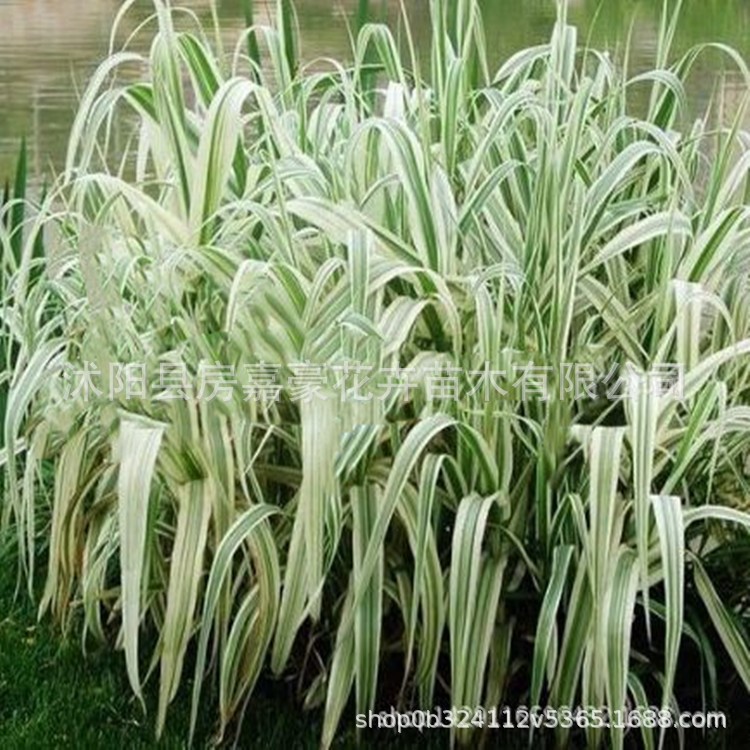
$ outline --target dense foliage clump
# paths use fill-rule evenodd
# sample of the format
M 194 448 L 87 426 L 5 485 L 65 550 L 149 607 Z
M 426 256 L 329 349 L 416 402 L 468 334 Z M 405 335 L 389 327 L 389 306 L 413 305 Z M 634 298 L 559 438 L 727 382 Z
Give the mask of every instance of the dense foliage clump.
M 664 24 L 654 71 L 631 77 L 604 54 L 580 47 L 562 9 L 550 43 L 517 53 L 493 73 L 488 66 L 480 13 L 473 1 L 433 2 L 430 56 L 417 57 L 406 26 L 401 46 L 384 25 L 364 24 L 356 37 L 352 64 L 327 60 L 299 66 L 286 2 L 275 28 L 252 27 L 227 58 L 215 53 L 201 28 L 175 28 L 170 10 L 157 0 L 153 43 L 146 59 L 128 49 L 111 55 L 94 75 L 71 134 L 67 167 L 33 220 L 4 232 L 2 349 L 6 373 L 4 525 L 15 532 L 22 572 L 31 583 L 40 553 L 47 572 L 41 607 L 66 622 L 80 610 L 86 635 L 122 646 L 133 691 L 158 669 L 158 729 L 190 665 L 195 717 L 207 678 L 218 686 L 221 728 L 240 713 L 260 674 L 295 674 L 307 706 L 325 702 L 324 745 L 330 744 L 352 691 L 358 712 L 396 701 L 404 706 L 528 704 L 611 706 L 671 702 L 676 690 L 681 640 L 698 645 L 706 707 L 716 706 L 713 649 L 723 649 L 750 690 L 750 655 L 741 620 L 748 602 L 712 582 L 712 554 L 747 534 L 750 368 L 750 135 L 741 129 L 743 106 L 728 127 L 707 116 L 689 125 L 684 82 L 701 48 L 668 66 L 673 21 Z M 133 125 L 127 149 L 111 158 L 113 122 Z M 731 50 L 721 49 L 747 79 L 749 71 Z M 611 742 L 622 747 L 622 729 L 612 729 Z

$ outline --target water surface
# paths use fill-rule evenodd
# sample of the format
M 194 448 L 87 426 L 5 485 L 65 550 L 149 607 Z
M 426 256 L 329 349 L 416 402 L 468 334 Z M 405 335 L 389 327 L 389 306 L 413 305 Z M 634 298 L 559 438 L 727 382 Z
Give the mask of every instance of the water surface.
M 66 142 L 78 99 L 88 76 L 107 53 L 111 26 L 120 4 L 115 0 L 0 0 L 0 178 L 9 174 L 21 136 L 26 135 L 35 172 L 58 170 L 64 161 Z M 582 38 L 621 55 L 632 24 L 631 59 L 634 68 L 646 68 L 654 59 L 662 0 L 570 0 L 570 18 L 579 28 Z M 522 47 L 548 40 L 555 17 L 554 0 L 483 0 L 489 51 L 496 62 Z M 704 41 L 719 41 L 736 47 L 746 59 L 750 58 L 750 0 L 686 0 L 675 41 L 675 54 Z M 308 60 L 322 55 L 347 58 L 350 48 L 347 20 L 353 21 L 358 0 L 297 0 L 302 56 Z M 725 64 L 718 54 L 704 57 L 690 81 L 691 99 L 697 114 L 720 89 L 730 102 L 739 97 L 739 76 L 722 74 Z M 245 27 L 241 0 L 216 0 L 216 11 L 227 44 Z M 421 46 L 429 39 L 429 0 L 404 0 Z M 383 17 L 396 27 L 399 17 L 398 0 L 372 0 L 370 5 L 375 16 Z M 185 6 L 195 12 L 208 28 L 212 21 L 210 0 L 174 0 L 173 5 Z M 142 0 L 129 15 L 118 42 L 150 13 L 150 0 Z M 257 2 L 260 22 L 272 12 L 273 2 Z

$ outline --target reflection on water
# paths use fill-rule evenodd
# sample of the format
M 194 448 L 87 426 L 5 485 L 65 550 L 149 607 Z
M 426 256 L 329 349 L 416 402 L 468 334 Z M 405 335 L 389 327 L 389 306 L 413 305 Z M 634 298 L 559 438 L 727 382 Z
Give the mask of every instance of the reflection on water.
M 66 140 L 80 92 L 89 74 L 107 52 L 111 25 L 120 4 L 115 0 L 0 0 L 0 175 L 7 175 L 22 135 L 28 136 L 32 163 L 36 171 L 60 167 L 64 157 Z M 631 62 L 636 67 L 646 67 L 654 58 L 661 0 L 569 0 L 571 22 L 579 26 L 582 39 L 590 38 L 594 45 L 621 52 L 633 21 Z M 520 47 L 548 40 L 555 15 L 555 0 L 483 0 L 489 51 L 496 62 Z M 674 44 L 678 52 L 703 41 L 721 41 L 736 47 L 746 57 L 750 56 L 750 0 L 687 0 Z M 322 55 L 347 57 L 350 45 L 347 24 L 353 17 L 358 0 L 297 0 L 302 56 L 308 60 Z M 697 112 L 704 108 L 717 87 L 722 59 L 714 54 L 702 58 L 692 78 L 691 93 Z M 230 45 L 244 26 L 240 0 L 215 0 L 224 38 Z M 407 9 L 413 20 L 418 44 L 424 45 L 429 35 L 428 0 L 406 0 Z M 119 43 L 151 12 L 149 0 L 141 0 L 127 17 L 119 36 Z M 208 29 L 211 23 L 210 0 L 175 0 L 174 4 L 189 8 Z M 384 15 L 395 26 L 399 20 L 398 0 L 370 0 L 376 16 Z M 269 20 L 274 0 L 256 1 L 259 22 Z M 721 78 L 730 99 L 740 95 L 736 78 Z

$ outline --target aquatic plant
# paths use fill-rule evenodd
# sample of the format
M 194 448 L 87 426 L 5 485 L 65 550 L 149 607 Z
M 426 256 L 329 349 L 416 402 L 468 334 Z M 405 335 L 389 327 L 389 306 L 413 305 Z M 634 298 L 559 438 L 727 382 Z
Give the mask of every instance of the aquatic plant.
M 750 654 L 737 607 L 724 604 L 707 572 L 706 557 L 729 537 L 747 534 L 750 516 L 715 491 L 728 475 L 743 484 L 750 434 L 750 236 L 748 135 L 742 128 L 744 103 L 728 128 L 706 117 L 690 123 L 684 82 L 703 47 L 668 63 L 674 24 L 667 9 L 654 71 L 633 76 L 603 52 L 581 47 L 562 7 L 550 43 L 521 51 L 490 71 L 480 11 L 472 0 L 431 3 L 433 34 L 428 57 L 417 54 L 405 23 L 403 46 L 383 24 L 363 24 L 349 61 L 297 61 L 292 11 L 281 1 L 275 27 L 252 26 L 224 60 L 196 22 L 177 28 L 170 7 L 157 0 L 150 55 L 115 51 L 92 77 L 72 129 L 66 168 L 13 259 L 4 240 L 4 338 L 13 349 L 5 425 L 5 526 L 13 531 L 29 586 L 42 549 L 47 569 L 41 608 L 67 625 L 81 611 L 85 638 L 110 640 L 123 649 L 132 690 L 142 699 L 142 682 L 159 670 L 158 731 L 191 664 L 194 717 L 210 683 L 217 686 L 221 730 L 243 710 L 261 673 L 296 674 L 305 706 L 325 704 L 324 747 L 330 744 L 353 692 L 357 712 L 375 708 L 384 689 L 403 706 L 497 706 L 519 682 L 525 702 L 555 705 L 673 704 L 684 637 L 698 645 L 707 706 L 715 704 L 706 616 L 749 690 Z M 108 136 L 115 119 L 134 127 L 126 152 L 113 156 Z M 33 240 L 45 235 L 43 275 L 32 285 Z M 746 65 L 732 50 L 719 48 L 748 81 Z M 38 480 L 45 466 L 54 469 L 54 488 Z M 611 742 L 622 748 L 623 729 L 611 728 Z M 147 655 L 142 633 L 158 636 Z M 641 728 L 649 747 L 656 730 Z M 588 729 L 592 745 L 604 730 Z

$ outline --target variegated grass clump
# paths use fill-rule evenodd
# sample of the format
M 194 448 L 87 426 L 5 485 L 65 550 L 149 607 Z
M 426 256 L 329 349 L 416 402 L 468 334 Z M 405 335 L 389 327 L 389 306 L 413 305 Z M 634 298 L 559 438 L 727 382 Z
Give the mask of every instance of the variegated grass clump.
M 21 569 L 31 589 L 40 552 L 47 576 L 40 608 L 67 622 L 80 611 L 85 638 L 109 639 L 124 651 L 130 683 L 140 698 L 144 679 L 159 671 L 158 731 L 194 657 L 193 719 L 210 680 L 218 689 L 221 731 L 245 705 L 260 674 L 297 674 L 306 705 L 325 703 L 323 745 L 330 744 L 352 698 L 358 713 L 377 707 L 385 691 L 404 707 L 514 703 L 608 706 L 673 702 L 684 634 L 707 659 L 719 640 L 750 690 L 750 653 L 736 612 L 724 606 L 701 562 L 728 533 L 746 534 L 750 516 L 718 500 L 715 478 L 741 474 L 750 434 L 750 149 L 741 106 L 731 126 L 715 126 L 710 114 L 689 125 L 684 81 L 702 48 L 668 63 L 674 20 L 664 23 L 654 71 L 631 77 L 604 54 L 580 47 L 562 8 L 550 43 L 520 52 L 490 71 L 480 14 L 473 0 L 431 2 L 434 31 L 429 56 L 417 57 L 405 24 L 403 52 L 387 27 L 365 24 L 356 36 L 352 62 L 297 63 L 289 5 L 281 2 L 276 28 L 253 27 L 222 57 L 196 23 L 176 30 L 169 7 L 156 0 L 150 55 L 114 51 L 90 81 L 71 135 L 66 171 L 26 234 L 22 253 L 4 252 L 3 340 L 9 397 L 4 427 L 4 526 L 15 531 Z M 423 386 L 389 399 L 289 398 L 258 405 L 236 389 L 229 400 L 159 400 L 150 395 L 65 399 L 61 365 L 143 363 L 149 373 L 179 360 L 195 378 L 202 363 L 345 365 L 507 370 L 520 361 L 551 368 L 550 390 L 558 394 L 560 363 L 585 363 L 601 373 L 628 366 L 636 385 L 670 362 L 686 369 L 682 392 L 635 388 L 625 400 L 553 398 L 431 399 Z M 134 124 L 126 151 L 110 158 L 114 122 Z M 685 596 L 703 599 L 714 636 L 690 618 Z M 398 676 L 379 671 L 386 652 L 401 657 Z M 748 80 L 748 70 L 735 52 L 719 49 Z M 149 654 L 140 640 L 146 630 L 159 636 Z M 41 262 L 32 251 L 43 231 L 47 250 Z M 647 625 L 645 643 L 631 643 L 638 623 Z M 623 731 L 612 729 L 611 744 L 622 747 Z M 39 480 L 52 467 L 54 487 Z M 716 702 L 707 678 L 706 706 Z M 527 687 L 508 694 L 510 679 Z

